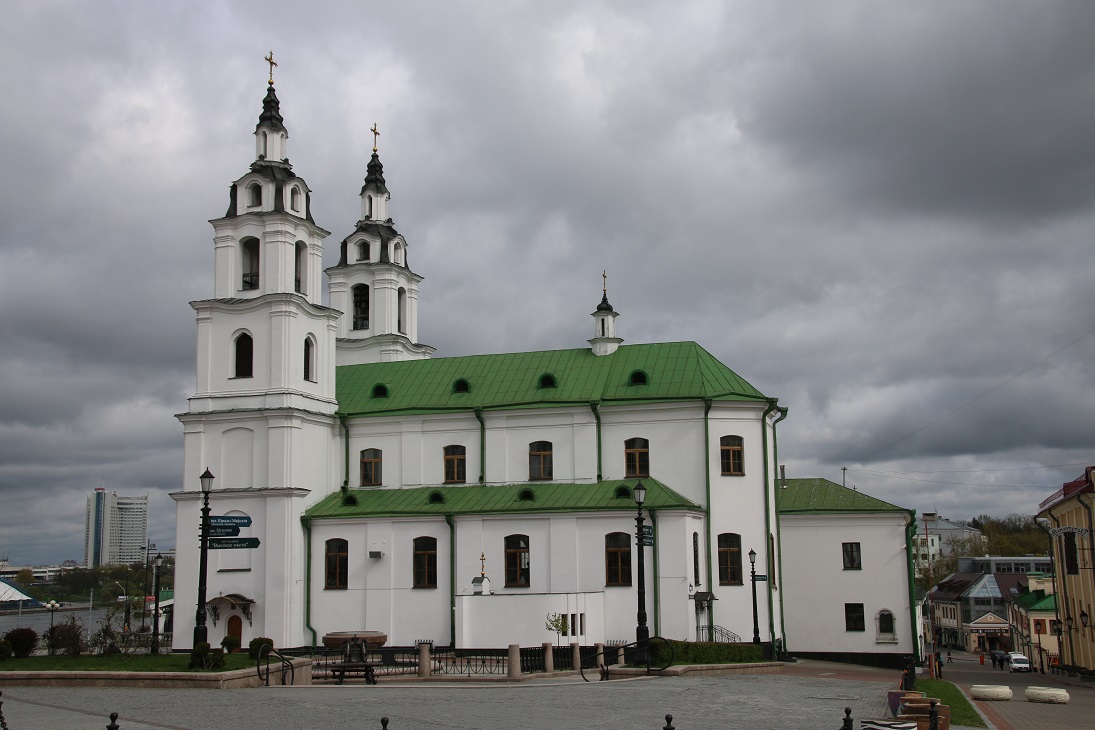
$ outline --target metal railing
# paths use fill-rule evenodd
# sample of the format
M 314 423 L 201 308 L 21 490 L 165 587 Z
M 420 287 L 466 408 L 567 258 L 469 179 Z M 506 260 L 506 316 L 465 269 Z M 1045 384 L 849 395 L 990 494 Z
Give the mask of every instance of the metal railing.
M 725 643 L 742 643 L 741 637 L 735 633 L 721 626 L 715 625 L 698 626 L 697 633 L 697 641 L 702 642 Z
M 506 675 L 508 671 L 508 649 L 470 649 L 438 648 L 434 647 L 431 654 L 432 662 L 431 673 L 450 675 Z
M 295 681 L 295 668 L 290 660 L 269 644 L 261 644 L 256 663 L 257 674 L 264 686 L 269 686 L 270 664 L 270 655 L 276 656 L 281 666 L 280 684 L 285 685 L 293 685 Z
M 254 290 L 259 288 L 259 273 L 247 273 L 242 275 L 242 290 Z
M 582 661 L 579 670 L 584 681 L 589 682 L 589 678 L 585 674 L 585 669 L 597 666 L 600 672 L 600 681 L 608 679 L 607 667 L 615 664 L 622 648 L 625 663 L 630 664 L 645 665 L 647 675 L 653 668 L 659 672 L 663 671 L 673 664 L 676 652 L 671 642 L 658 635 L 645 640 L 606 647 L 600 652 L 595 651 L 582 657 Z M 660 666 L 654 667 L 651 660 L 661 645 L 667 648 L 668 660 Z M 612 658 L 612 662 L 597 662 L 598 658 L 608 656 Z

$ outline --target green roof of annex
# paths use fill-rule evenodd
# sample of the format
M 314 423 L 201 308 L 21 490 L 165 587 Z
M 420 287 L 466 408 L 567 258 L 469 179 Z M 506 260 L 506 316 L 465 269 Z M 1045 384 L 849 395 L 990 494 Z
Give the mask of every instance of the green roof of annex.
M 899 512 L 912 513 L 913 511 L 870 496 L 856 490 L 847 488 L 823 478 L 808 478 L 804 479 L 785 479 L 782 486 L 775 489 L 777 510 L 781 514 L 842 513 L 887 512 Z
M 341 366 L 336 369 L 336 395 L 342 416 L 363 416 L 390 413 L 422 413 L 531 407 L 558 407 L 578 404 L 692 400 L 741 401 L 770 401 L 764 395 L 694 342 L 623 345 L 610 355 L 596 356 L 590 348 L 467 356 Z M 549 376 L 554 386 L 544 388 L 544 376 Z M 643 379 L 632 376 L 637 373 L 644 375 L 646 384 L 632 384 Z
M 355 489 L 332 493 L 308 509 L 305 516 L 312 519 L 431 516 L 478 514 L 504 514 L 615 511 L 634 513 L 635 503 L 631 489 L 637 480 L 606 480 L 594 483 L 569 483 L 543 482 L 497 485 L 431 486 L 400 489 Z M 644 510 L 701 509 L 698 505 L 655 479 L 643 478 L 647 493 Z

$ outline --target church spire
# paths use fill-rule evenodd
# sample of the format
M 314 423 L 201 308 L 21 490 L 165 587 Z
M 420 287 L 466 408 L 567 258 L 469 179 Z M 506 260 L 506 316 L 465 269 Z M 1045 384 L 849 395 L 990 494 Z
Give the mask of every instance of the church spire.
M 280 104 L 273 83 L 273 69 L 278 65 L 273 59 L 273 51 L 263 59 L 270 66 L 267 93 L 263 100 L 263 108 L 254 132 L 256 139 L 256 161 L 288 162 L 287 149 L 288 133 L 280 109 Z
M 592 315 L 595 320 L 595 337 L 587 341 L 592 345 L 593 353 L 599 356 L 612 354 L 624 340 L 616 337 L 615 326 L 615 318 L 619 315 L 614 310 L 607 298 L 607 271 L 603 272 L 603 296 L 595 311 Z

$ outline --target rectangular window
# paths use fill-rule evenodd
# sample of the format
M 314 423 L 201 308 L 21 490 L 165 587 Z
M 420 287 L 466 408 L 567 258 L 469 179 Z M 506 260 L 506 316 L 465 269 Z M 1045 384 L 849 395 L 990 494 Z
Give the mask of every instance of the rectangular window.
M 856 631 L 861 632 L 865 631 L 865 623 L 864 604 L 860 603 L 845 603 L 845 609 L 846 631 Z
M 510 535 L 505 538 L 505 587 L 528 587 L 530 583 L 529 539 L 527 535 Z
M 325 589 L 346 589 L 348 585 L 348 542 L 343 539 L 332 539 L 325 542 Z
M 644 438 L 632 438 L 625 441 L 625 477 L 650 477 L 649 458 L 649 441 Z
M 465 446 L 453 445 L 444 447 L 444 479 L 445 483 L 465 483 L 466 479 L 466 468 L 465 459 L 466 451 Z
M 719 581 L 720 585 L 743 585 L 743 572 L 740 534 L 727 533 L 718 535 L 718 551 Z
M 547 441 L 537 441 L 529 444 L 529 480 L 551 480 L 553 476 L 553 466 L 552 443 Z
M 842 544 L 843 560 L 843 566 L 844 570 L 862 570 L 861 549 L 861 544 L 858 542 L 846 542 Z
M 1069 532 L 1063 534 L 1063 555 L 1065 571 L 1067 575 L 1079 575 L 1079 570 L 1078 548 L 1077 544 L 1076 533 Z
M 722 436 L 720 440 L 721 474 L 726 475 L 739 476 L 744 475 L 743 458 L 743 439 L 739 436 Z
M 632 586 L 631 569 L 631 539 L 628 533 L 615 532 L 605 535 L 606 586 Z
M 414 539 L 413 546 L 413 588 L 437 588 L 437 542 L 435 537 L 419 537 Z
M 361 451 L 360 463 L 361 477 L 361 486 L 378 486 L 382 484 L 382 451 L 379 449 L 366 449 Z

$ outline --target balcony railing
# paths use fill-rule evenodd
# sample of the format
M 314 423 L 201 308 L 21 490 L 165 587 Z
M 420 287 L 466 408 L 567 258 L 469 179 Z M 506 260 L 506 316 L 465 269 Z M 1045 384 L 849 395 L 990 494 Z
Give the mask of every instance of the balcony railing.
M 259 273 L 248 273 L 242 275 L 242 290 L 255 290 L 259 288 Z

